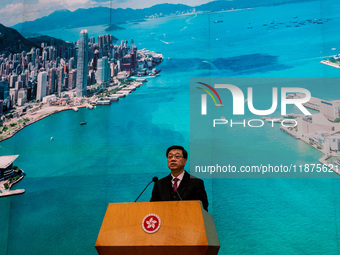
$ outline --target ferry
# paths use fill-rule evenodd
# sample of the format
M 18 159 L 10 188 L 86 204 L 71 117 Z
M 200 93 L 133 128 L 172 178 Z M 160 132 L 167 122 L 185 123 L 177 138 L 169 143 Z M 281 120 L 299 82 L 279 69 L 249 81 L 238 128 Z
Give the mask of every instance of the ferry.
M 148 81 L 144 78 L 137 78 L 136 81 L 139 82 L 146 82 Z
M 115 101 L 119 101 L 119 98 L 114 96 L 109 96 L 111 97 L 106 97 L 105 100 Z
M 111 103 L 111 101 L 109 100 L 98 100 L 97 103 L 97 105 L 110 105 Z

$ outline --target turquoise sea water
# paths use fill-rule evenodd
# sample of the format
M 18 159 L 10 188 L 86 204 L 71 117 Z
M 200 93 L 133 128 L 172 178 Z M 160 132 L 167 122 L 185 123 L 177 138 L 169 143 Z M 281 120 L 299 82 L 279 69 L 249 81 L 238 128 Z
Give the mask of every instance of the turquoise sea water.
M 26 194 L 0 199 L 0 240 L 1 254 L 92 254 L 96 254 L 94 246 L 108 202 L 132 202 L 153 176 L 161 177 L 168 174 L 165 155 L 166 148 L 173 144 L 180 144 L 190 149 L 190 77 L 207 77 L 308 78 L 340 77 L 340 70 L 318 63 L 326 56 L 340 53 L 340 2 L 329 0 L 259 8 L 229 12 L 181 16 L 123 25 L 126 29 L 112 33 L 116 38 L 129 40 L 133 38 L 137 46 L 162 53 L 165 60 L 160 66 L 162 70 L 160 77 L 150 78 L 148 82 L 127 97 L 109 106 L 98 106 L 93 110 L 81 109 L 77 112 L 70 111 L 58 113 L 24 129 L 10 139 L 0 143 L 0 155 L 19 154 L 16 164 L 23 168 L 27 175 L 15 188 L 25 188 Z M 209 211 L 214 217 L 221 244 L 220 254 L 339 254 L 340 200 L 339 179 L 205 179 L 210 204 Z M 321 153 L 283 133 L 279 128 L 267 129 L 265 133 L 239 129 L 230 134 L 230 144 L 227 149 L 228 157 L 250 164 L 259 159 L 274 161 L 278 164 L 291 163 L 317 163 Z M 326 86 L 308 87 L 313 95 L 329 100 L 339 99 L 339 88 Z M 71 41 L 77 40 L 80 29 L 47 31 L 48 35 Z M 322 24 L 308 24 L 298 27 L 290 22 L 321 18 L 330 20 Z M 91 37 L 104 33 L 105 26 L 87 28 Z M 151 194 L 151 186 L 139 200 L 148 201 Z M 275 30 L 262 25 L 280 22 Z M 265 88 L 255 88 L 266 94 Z M 78 125 L 86 120 L 87 126 Z M 222 19 L 224 23 L 213 23 Z

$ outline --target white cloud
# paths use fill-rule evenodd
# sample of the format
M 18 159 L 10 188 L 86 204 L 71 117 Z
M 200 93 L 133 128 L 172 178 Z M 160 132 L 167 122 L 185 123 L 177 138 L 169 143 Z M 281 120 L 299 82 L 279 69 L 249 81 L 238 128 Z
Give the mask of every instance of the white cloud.
M 20 3 L 16 3 L 18 4 L 9 4 L 4 7 L 6 8 L 0 9 L 0 23 L 1 23 L 6 26 L 9 24 L 13 24 L 17 23 L 22 22 L 24 10 L 24 4 Z
M 72 6 L 86 4 L 90 2 L 90 0 L 71 0 L 73 1 L 67 0 L 39 0 L 39 4 L 42 5 L 42 4 L 46 5 L 50 5 L 52 4 L 57 5 L 61 5 L 65 6 L 66 9 L 68 6 Z
M 7 6 L 3 9 L 0 9 L 0 14 L 3 14 L 10 13 L 14 15 L 22 13 L 24 9 L 24 5 L 21 3 L 17 3 L 19 4 L 11 4 L 5 5 Z
M 34 20 L 42 17 L 48 15 L 57 10 L 64 9 L 68 9 L 73 11 L 79 8 L 89 8 L 95 5 L 89 0 L 71 0 L 73 1 L 65 0 L 39 0 L 39 2 L 32 4 L 25 4 L 21 3 L 13 4 L 9 4 L 4 7 L 0 9 L 0 23 L 6 26 L 11 26 L 22 22 Z

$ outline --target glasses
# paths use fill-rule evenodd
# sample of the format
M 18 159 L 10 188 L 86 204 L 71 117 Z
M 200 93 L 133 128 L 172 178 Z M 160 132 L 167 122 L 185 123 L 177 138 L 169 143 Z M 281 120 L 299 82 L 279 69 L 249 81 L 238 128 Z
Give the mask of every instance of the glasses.
M 168 157 L 168 161 L 169 160 L 173 158 L 177 159 L 177 160 L 181 158 L 183 158 L 183 156 L 177 155 L 168 155 L 167 159 Z

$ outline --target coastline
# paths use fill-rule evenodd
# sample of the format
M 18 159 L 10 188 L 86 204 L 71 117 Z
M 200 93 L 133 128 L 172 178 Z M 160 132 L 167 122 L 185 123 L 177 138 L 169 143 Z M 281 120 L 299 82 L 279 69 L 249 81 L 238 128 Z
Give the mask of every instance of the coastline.
M 92 96 L 93 97 L 86 98 L 82 104 L 71 104 L 63 106 L 49 105 L 44 105 L 39 109 L 33 112 L 28 112 L 24 115 L 17 118 L 11 120 L 7 125 L 11 125 L 11 123 L 17 123 L 21 119 L 29 118 L 29 121 L 20 124 L 15 126 L 12 130 L 8 130 L 8 132 L 0 135 L 0 143 L 12 137 L 17 133 L 26 127 L 31 125 L 43 119 L 52 115 L 63 111 L 72 110 L 77 111 L 77 109 L 87 107 L 95 101 L 102 100 L 99 96 L 99 93 Z M 124 89 L 129 90 L 124 92 L 124 96 L 125 95 L 132 92 L 131 91 L 136 89 L 129 89 L 128 88 L 136 81 L 134 80 L 123 85 L 119 85 L 115 86 L 111 85 L 107 88 L 109 92 L 115 89 L 115 93 Z M 139 87 L 142 83 L 141 83 L 135 87 Z M 117 99 L 113 101 L 118 101 Z
M 2 181 L 0 183 L 0 197 L 4 197 L 8 196 L 17 195 L 25 193 L 25 191 L 24 189 L 10 190 L 13 185 L 19 182 L 24 178 L 25 174 L 23 171 L 23 175 L 22 175 L 17 179 L 10 181 L 9 183 L 8 180 Z M 6 189 L 4 185 L 7 183 L 8 184 L 8 188 Z
M 8 134 L 0 137 L 0 142 L 4 141 L 11 138 L 12 137 L 17 133 L 26 127 L 31 125 L 53 114 L 61 112 L 67 110 L 72 110 L 72 108 L 70 107 L 61 107 L 61 109 L 60 110 L 56 110 L 49 112 L 51 113 L 44 114 L 33 120 L 28 122 L 28 123 L 18 127 Z M 83 105 L 82 107 L 84 107 Z M 78 108 L 80 108 L 79 106 Z
M 334 162 L 334 164 L 328 161 L 329 158 L 333 157 L 340 156 L 340 153 L 331 152 L 331 153 L 324 152 L 322 149 L 318 148 L 315 144 L 311 145 L 309 142 L 307 137 L 299 137 L 296 135 L 286 127 L 281 127 L 280 129 L 289 135 L 296 139 L 300 140 L 304 142 L 308 145 L 312 147 L 317 150 L 323 154 L 324 155 L 317 160 L 325 166 L 329 168 L 334 172 L 340 176 L 340 166 L 336 166 Z
M 337 174 L 340 175 L 340 171 L 339 170 L 340 166 L 333 162 L 328 160 L 329 158 L 334 157 L 340 157 L 340 151 L 328 150 L 324 146 L 317 143 L 313 142 L 313 135 L 315 134 L 310 132 L 306 134 L 302 131 L 298 131 L 298 129 L 294 129 L 289 127 L 282 126 L 280 129 L 286 133 L 294 138 L 302 141 L 317 150 L 324 155 L 317 160 Z M 312 98 L 308 102 L 303 104 L 307 108 L 313 109 L 314 110 L 320 112 L 320 106 L 322 102 L 322 99 L 314 97 L 310 97 Z M 304 121 L 302 117 L 298 115 L 299 123 Z M 296 93 L 295 97 L 300 97 L 300 95 Z M 326 120 L 323 120 L 322 124 L 326 124 L 324 121 L 330 122 Z M 339 130 L 334 130 L 333 132 L 339 132 Z M 328 63 L 323 63 L 326 64 Z
M 0 197 L 3 197 L 15 195 L 19 195 L 25 193 L 25 190 L 23 189 L 20 189 L 16 190 L 1 190 L 0 195 Z
M 328 60 L 322 60 L 320 63 L 330 66 L 337 68 L 340 68 L 340 63 L 338 64 L 336 64 Z

